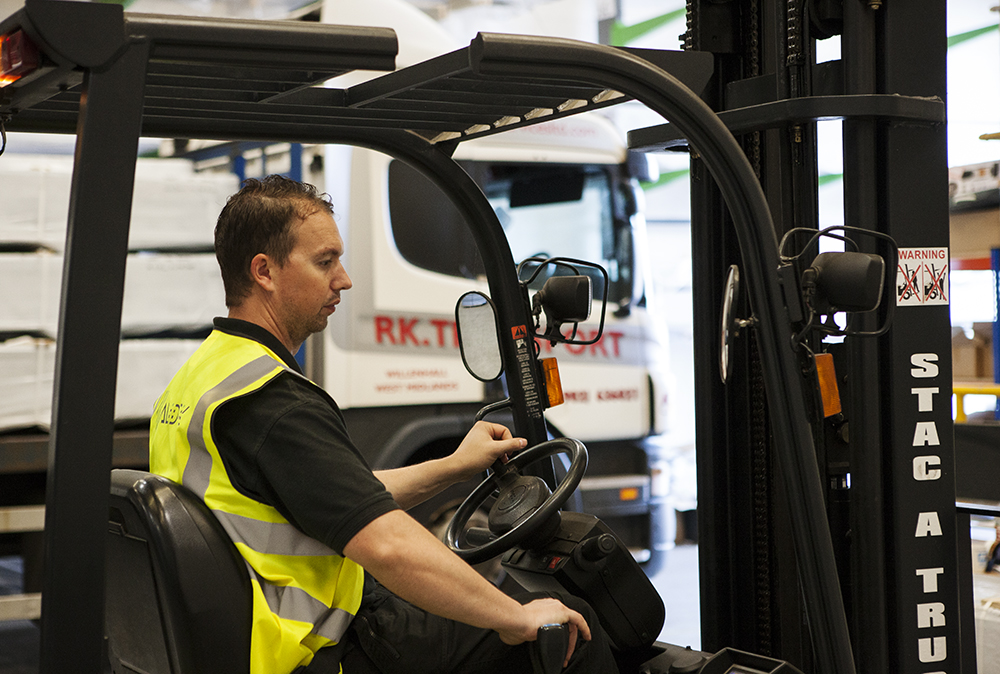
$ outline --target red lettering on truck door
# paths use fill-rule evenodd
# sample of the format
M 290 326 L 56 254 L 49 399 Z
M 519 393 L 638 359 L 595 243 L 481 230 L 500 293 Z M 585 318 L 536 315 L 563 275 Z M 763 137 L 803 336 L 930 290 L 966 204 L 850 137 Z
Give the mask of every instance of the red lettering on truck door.
M 393 319 L 387 316 L 375 316 L 375 337 L 376 343 L 383 344 L 383 338 L 387 339 L 390 344 L 397 344 L 393 332 Z
M 400 316 L 399 321 L 399 332 L 400 344 L 406 344 L 409 339 L 414 345 L 421 346 L 413 330 L 414 326 L 419 322 L 419 318 L 406 319 Z
M 445 347 L 445 328 L 451 327 L 453 346 L 458 347 L 459 345 L 457 332 L 454 326 L 454 321 L 451 321 L 443 319 L 430 319 L 430 323 L 436 328 L 437 333 L 437 347 Z

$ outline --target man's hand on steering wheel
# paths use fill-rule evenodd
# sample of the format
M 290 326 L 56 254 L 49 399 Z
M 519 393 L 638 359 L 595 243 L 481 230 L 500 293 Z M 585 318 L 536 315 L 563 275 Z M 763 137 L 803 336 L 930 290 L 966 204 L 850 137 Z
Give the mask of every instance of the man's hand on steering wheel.
M 524 438 L 514 438 L 508 428 L 500 424 L 478 420 L 452 455 L 448 457 L 460 481 L 469 479 L 484 471 L 499 459 L 511 456 L 528 445 Z

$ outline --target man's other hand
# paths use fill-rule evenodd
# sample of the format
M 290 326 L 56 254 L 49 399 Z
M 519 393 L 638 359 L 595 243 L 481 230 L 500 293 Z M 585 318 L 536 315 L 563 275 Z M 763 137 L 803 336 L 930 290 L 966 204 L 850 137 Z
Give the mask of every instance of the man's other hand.
M 529 641 L 535 641 L 540 626 L 552 624 L 567 624 L 569 629 L 569 641 L 563 666 L 567 666 L 575 648 L 579 636 L 588 642 L 591 638 L 590 628 L 581 614 L 565 606 L 556 599 L 542 598 L 523 605 L 523 622 L 517 627 L 498 631 L 502 641 L 510 646 Z

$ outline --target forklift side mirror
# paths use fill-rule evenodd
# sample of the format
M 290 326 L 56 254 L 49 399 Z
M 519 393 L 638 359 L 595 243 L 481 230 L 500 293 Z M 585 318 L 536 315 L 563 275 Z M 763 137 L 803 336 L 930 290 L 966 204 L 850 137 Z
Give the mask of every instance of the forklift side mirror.
M 756 318 L 742 319 L 736 315 L 738 305 L 740 301 L 740 278 L 739 267 L 735 264 L 730 266 L 723 291 L 720 339 L 719 364 L 722 383 L 726 383 L 732 368 L 732 360 L 730 354 L 731 347 L 734 340 L 739 335 L 741 330 L 755 325 Z
M 503 370 L 498 334 L 496 311 L 490 299 L 479 291 L 470 291 L 460 297 L 456 306 L 456 326 L 462 358 L 466 368 L 475 378 L 485 382 L 497 379 Z

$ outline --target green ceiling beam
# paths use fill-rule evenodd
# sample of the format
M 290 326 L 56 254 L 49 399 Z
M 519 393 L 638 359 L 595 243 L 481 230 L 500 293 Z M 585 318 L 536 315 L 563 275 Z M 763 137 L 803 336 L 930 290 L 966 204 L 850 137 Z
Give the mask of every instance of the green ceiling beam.
M 950 48 L 967 41 L 995 31 L 998 29 L 998 25 L 994 24 L 994 25 L 987 26 L 958 34 L 948 37 L 948 47 Z
M 627 26 L 616 19 L 611 27 L 610 40 L 612 46 L 626 46 L 648 33 L 660 28 L 670 22 L 685 15 L 686 10 L 684 7 L 659 16 L 648 19 L 639 23 Z

